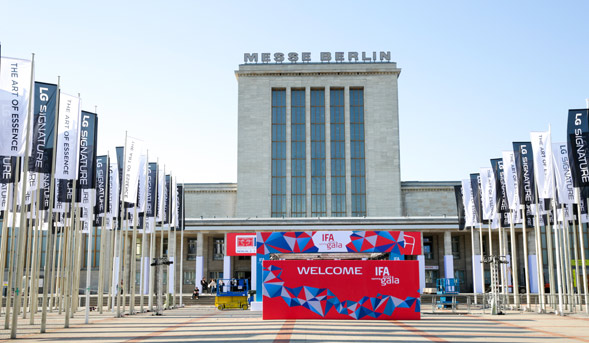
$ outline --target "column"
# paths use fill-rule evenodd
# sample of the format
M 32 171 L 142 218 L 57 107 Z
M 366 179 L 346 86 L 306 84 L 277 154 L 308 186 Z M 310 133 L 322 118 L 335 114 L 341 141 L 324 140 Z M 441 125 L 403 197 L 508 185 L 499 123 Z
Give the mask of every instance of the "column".
M 202 286 L 200 282 L 204 276 L 204 253 L 203 255 L 204 238 L 202 233 L 197 233 L 197 248 L 196 261 L 195 280 L 195 284 L 199 289 L 199 293 L 202 294 L 203 292 Z
M 480 240 L 480 234 L 476 233 L 474 228 L 471 228 L 471 234 L 473 253 L 472 265 L 473 275 L 473 285 L 474 293 L 483 293 L 482 281 L 482 265 L 481 261 Z
M 285 121 L 286 125 L 286 164 L 285 162 L 286 172 L 286 217 L 291 217 L 291 213 L 292 179 L 292 163 L 291 159 L 292 155 L 292 148 L 291 144 L 292 139 L 292 135 L 291 131 L 292 125 L 291 93 L 292 91 L 290 87 L 286 87 L 286 117 Z M 226 279 L 228 276 L 223 275 Z
M 528 258 L 528 271 L 530 287 L 530 293 L 539 293 L 538 284 L 538 275 L 536 254 L 535 235 L 535 230 L 528 230 L 527 238 L 528 252 L 527 260 Z
M 453 261 L 454 260 L 452 252 L 451 235 L 451 231 L 445 231 L 444 234 L 444 278 L 454 278 L 454 274 Z
M 225 233 L 224 241 L 224 245 L 223 252 L 224 250 L 223 271 L 223 279 L 227 280 L 232 278 L 231 265 L 231 256 L 227 256 L 227 233 Z M 228 289 L 229 284 L 228 281 L 224 281 L 225 286 L 223 291 L 226 292 Z
M 350 109 L 349 88 L 347 85 L 344 90 L 344 103 L 345 143 L 345 158 L 346 180 L 346 216 L 352 216 L 352 199 L 351 192 L 352 188 L 351 177 L 351 149 L 350 130 Z
M 420 294 L 422 293 L 426 285 L 425 280 L 425 257 L 423 253 L 424 251 L 423 236 L 423 232 L 421 235 L 421 250 L 422 254 L 417 256 L 419 272 L 420 286 L 419 284 L 420 291 L 419 289 Z

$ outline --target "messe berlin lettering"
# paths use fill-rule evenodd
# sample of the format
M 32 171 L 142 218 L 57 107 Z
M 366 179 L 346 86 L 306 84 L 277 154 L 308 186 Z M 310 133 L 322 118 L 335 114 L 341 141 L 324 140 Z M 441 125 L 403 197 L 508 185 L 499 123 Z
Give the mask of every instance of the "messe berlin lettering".
M 388 62 L 392 61 L 390 51 L 382 51 L 378 52 L 375 51 L 371 52 L 319 52 L 319 62 Z M 267 63 L 279 63 L 288 62 L 292 63 L 303 62 L 312 62 L 312 56 L 310 52 L 291 52 L 287 53 L 278 52 L 274 53 L 244 53 L 244 63 L 248 64 Z

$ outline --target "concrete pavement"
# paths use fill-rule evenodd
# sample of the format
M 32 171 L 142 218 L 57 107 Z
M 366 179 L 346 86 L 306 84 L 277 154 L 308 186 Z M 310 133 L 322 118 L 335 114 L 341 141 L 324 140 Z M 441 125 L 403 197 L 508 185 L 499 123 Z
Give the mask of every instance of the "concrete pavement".
M 165 311 L 163 316 L 153 316 L 150 312 L 116 319 L 110 311 L 101 315 L 92 311 L 90 324 L 84 325 L 84 312 L 78 312 L 72 320 L 70 328 L 63 329 L 63 317 L 53 313 L 49 316 L 47 334 L 38 334 L 39 315 L 35 319 L 37 325 L 29 326 L 27 320 L 19 320 L 18 342 L 188 342 L 386 342 L 589 342 L 589 316 L 582 314 L 560 317 L 556 315 L 513 312 L 500 316 L 492 316 L 477 312 L 459 315 L 444 311 L 435 314 L 423 312 L 421 321 L 350 321 L 290 320 L 262 321 L 260 312 L 237 310 L 218 311 L 213 306 L 190 306 L 183 308 Z M 0 339 L 9 339 L 9 330 L 0 330 Z

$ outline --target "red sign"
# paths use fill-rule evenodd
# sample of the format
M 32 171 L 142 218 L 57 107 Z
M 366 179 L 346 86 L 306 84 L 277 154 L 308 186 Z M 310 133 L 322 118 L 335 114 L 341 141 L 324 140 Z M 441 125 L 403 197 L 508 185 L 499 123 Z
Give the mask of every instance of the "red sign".
M 227 249 L 227 256 L 254 256 L 256 253 L 256 233 L 227 233 L 227 242 L 225 242 Z
M 394 261 L 384 260 L 380 261 L 284 260 L 263 262 L 263 319 L 351 319 L 374 320 L 403 319 L 420 319 L 419 269 L 417 261 Z

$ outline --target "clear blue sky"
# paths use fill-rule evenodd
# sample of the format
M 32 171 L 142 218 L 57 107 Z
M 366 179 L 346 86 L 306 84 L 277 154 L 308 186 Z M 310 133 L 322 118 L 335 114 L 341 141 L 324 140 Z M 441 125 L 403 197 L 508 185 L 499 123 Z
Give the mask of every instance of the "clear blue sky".
M 183 182 L 235 182 L 237 171 L 237 84 L 233 71 L 243 62 L 243 52 L 311 52 L 316 60 L 320 51 L 391 51 L 391 57 L 402 70 L 399 82 L 399 101 L 402 180 L 459 180 L 489 164 L 489 158 L 501 157 L 501 151 L 511 149 L 511 141 L 529 140 L 529 132 L 552 128 L 554 142 L 565 139 L 567 109 L 585 107 L 589 92 L 589 1 L 374 1 L 111 1 L 104 1 L 4 1 L 1 6 L 0 37 L 3 55 L 24 58 L 36 53 L 36 80 L 54 83 L 60 75 L 63 92 L 81 94 L 84 109 L 92 111 L 97 106 L 99 117 L 99 155 L 123 144 L 125 131 L 146 141 L 152 161 L 157 158 Z

